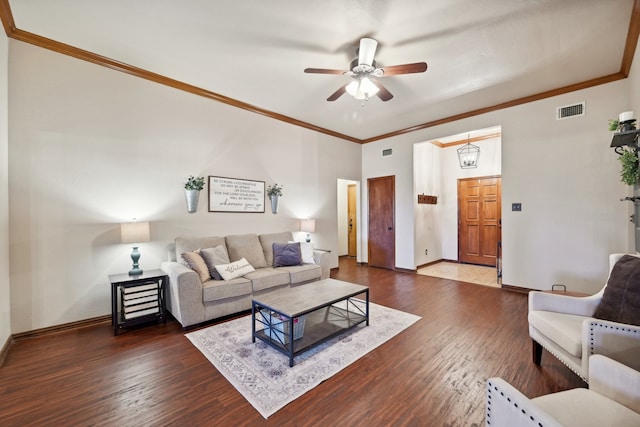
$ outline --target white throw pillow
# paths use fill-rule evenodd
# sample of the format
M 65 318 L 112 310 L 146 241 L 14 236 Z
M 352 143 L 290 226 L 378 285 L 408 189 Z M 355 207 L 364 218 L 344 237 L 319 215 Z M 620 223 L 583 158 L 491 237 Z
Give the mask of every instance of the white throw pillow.
M 301 251 L 302 263 L 305 264 L 315 264 L 313 245 L 309 242 L 299 242 L 300 243 Z M 293 241 L 292 241 L 287 242 L 290 243 L 298 243 Z
M 216 265 L 215 268 L 220 274 L 224 280 L 230 280 L 235 278 L 240 277 L 248 273 L 255 271 L 254 267 L 244 258 L 241 258 L 240 260 L 227 264 Z

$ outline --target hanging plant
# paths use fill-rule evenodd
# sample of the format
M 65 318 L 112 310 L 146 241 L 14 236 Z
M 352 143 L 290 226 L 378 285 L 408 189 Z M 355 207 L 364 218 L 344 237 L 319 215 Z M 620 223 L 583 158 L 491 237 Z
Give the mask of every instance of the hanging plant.
M 267 191 L 267 195 L 270 196 L 283 196 L 283 186 L 279 186 L 276 182 L 272 186 L 268 186 Z
M 187 206 L 188 213 L 193 213 L 197 212 L 200 191 L 204 188 L 205 183 L 205 179 L 201 176 L 195 177 L 192 175 L 190 175 L 184 185 L 185 198 Z
M 204 187 L 205 183 L 205 179 L 201 176 L 197 177 L 190 175 L 187 180 L 185 184 L 185 189 L 188 190 L 196 190 L 201 191 Z
M 638 151 L 634 149 L 625 148 L 619 157 L 621 165 L 621 181 L 628 185 L 634 185 L 640 183 L 640 172 L 638 155 Z

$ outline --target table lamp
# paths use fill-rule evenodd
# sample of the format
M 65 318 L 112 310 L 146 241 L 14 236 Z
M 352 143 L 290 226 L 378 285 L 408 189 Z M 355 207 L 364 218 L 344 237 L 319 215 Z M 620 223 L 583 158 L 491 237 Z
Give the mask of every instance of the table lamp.
M 132 222 L 130 223 L 123 223 L 120 225 L 121 229 L 121 239 L 122 243 L 133 243 L 133 249 L 131 254 L 131 258 L 133 262 L 133 266 L 129 273 L 130 276 L 140 275 L 144 272 L 139 266 L 138 262 L 140 258 L 140 253 L 138 249 L 138 244 L 144 242 L 148 242 L 150 238 L 149 222 Z
M 315 219 L 301 219 L 300 224 L 300 230 L 304 232 L 307 232 L 306 241 L 306 242 L 310 242 L 311 241 L 309 232 L 310 233 L 316 232 L 315 231 Z

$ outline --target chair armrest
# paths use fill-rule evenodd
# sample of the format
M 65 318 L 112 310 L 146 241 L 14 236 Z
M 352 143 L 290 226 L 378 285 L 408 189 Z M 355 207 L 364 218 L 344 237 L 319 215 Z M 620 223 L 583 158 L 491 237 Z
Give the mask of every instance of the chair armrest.
M 549 311 L 589 317 L 593 315 L 601 299 L 601 294 L 584 297 L 576 297 L 535 291 L 531 291 L 528 296 L 528 303 L 529 311 Z
M 625 324 L 604 320 L 592 318 L 588 318 L 583 321 L 582 328 L 582 354 L 589 356 L 600 354 L 639 371 L 640 369 L 640 326 Z M 589 365 L 591 357 L 582 357 L 583 372 L 590 372 Z
M 487 426 L 496 427 L 531 426 L 537 426 L 541 425 L 553 427 L 561 427 L 561 425 L 547 413 L 538 407 L 529 399 L 514 387 L 507 382 L 500 378 L 489 378 L 486 383 L 486 417 L 485 421 Z
M 169 276 L 169 285 L 166 291 L 166 302 L 167 308 L 176 319 L 185 327 L 201 321 L 202 313 L 204 309 L 202 302 L 202 283 L 197 273 L 179 262 L 162 262 L 161 269 Z
M 598 393 L 627 407 L 635 412 L 640 413 L 640 372 L 635 370 L 616 361 L 601 355 L 595 355 L 590 357 L 589 375 L 589 388 L 593 391 Z
M 314 259 L 315 263 L 322 267 L 321 279 L 326 279 L 330 277 L 330 253 L 326 251 L 320 250 L 313 250 Z

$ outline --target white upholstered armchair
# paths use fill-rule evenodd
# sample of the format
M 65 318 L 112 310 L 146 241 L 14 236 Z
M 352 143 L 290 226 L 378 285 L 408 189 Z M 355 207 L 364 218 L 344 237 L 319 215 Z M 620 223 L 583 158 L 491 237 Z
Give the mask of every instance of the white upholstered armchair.
M 615 427 L 640 426 L 640 373 L 628 367 L 601 355 L 593 355 L 589 369 L 589 389 L 578 388 L 529 399 L 501 378 L 489 378 L 486 384 L 486 425 L 492 427 L 534 426 L 538 427 L 575 426 L 585 427 L 594 426 L 601 427 L 610 426 Z
M 532 339 L 533 361 L 539 366 L 541 362 L 542 347 L 552 354 L 588 383 L 589 355 L 601 354 L 640 371 L 640 326 L 599 319 L 593 317 L 602 299 L 607 284 L 601 291 L 589 297 L 575 297 L 539 292 L 530 292 L 528 320 L 529 324 L 529 334 Z M 613 267 L 624 254 L 611 254 L 610 259 L 610 280 Z M 630 280 L 637 281 L 637 277 L 633 276 Z

